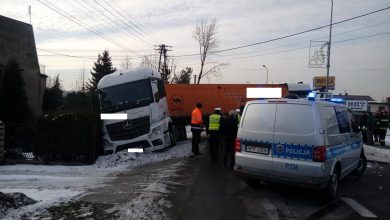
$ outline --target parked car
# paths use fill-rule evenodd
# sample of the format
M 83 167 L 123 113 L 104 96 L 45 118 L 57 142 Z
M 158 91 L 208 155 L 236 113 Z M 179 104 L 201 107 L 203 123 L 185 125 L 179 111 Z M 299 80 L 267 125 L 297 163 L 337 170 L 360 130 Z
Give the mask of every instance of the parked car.
M 311 99 L 277 99 L 273 100 L 261 100 L 251 101 L 246 104 L 239 127 L 236 143 L 235 163 L 234 170 L 238 175 L 243 175 L 250 179 L 257 179 L 292 184 L 319 189 L 323 189 L 330 198 L 335 197 L 338 189 L 338 181 L 353 172 L 357 175 L 361 175 L 365 170 L 367 163 L 363 148 L 362 138 L 351 110 L 344 105 L 331 102 Z

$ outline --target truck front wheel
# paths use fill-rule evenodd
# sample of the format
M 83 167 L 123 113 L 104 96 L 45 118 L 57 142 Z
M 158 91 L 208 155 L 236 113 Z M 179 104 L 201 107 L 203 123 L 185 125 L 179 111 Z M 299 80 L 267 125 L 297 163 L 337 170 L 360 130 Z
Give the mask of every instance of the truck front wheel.
M 176 145 L 176 136 L 174 131 L 176 130 L 171 126 L 173 125 L 170 125 L 169 128 L 169 133 L 170 143 L 170 147 L 172 147 Z

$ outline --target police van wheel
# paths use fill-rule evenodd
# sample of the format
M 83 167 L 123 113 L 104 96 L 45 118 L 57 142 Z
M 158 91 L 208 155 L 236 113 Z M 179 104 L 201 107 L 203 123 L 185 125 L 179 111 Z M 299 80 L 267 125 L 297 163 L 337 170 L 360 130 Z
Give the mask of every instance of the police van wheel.
M 325 190 L 324 195 L 326 200 L 332 200 L 336 197 L 338 189 L 339 174 L 337 170 L 335 169 L 329 181 L 328 187 Z
M 355 170 L 353 173 L 354 176 L 360 176 L 365 172 L 367 165 L 367 161 L 366 157 L 363 152 L 362 152 L 360 156 L 360 157 L 357 168 Z

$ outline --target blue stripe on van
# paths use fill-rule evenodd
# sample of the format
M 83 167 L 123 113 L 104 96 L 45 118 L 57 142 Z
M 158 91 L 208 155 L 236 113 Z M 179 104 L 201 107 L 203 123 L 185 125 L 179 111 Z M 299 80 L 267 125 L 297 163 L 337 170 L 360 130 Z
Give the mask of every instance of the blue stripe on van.
M 359 141 L 355 142 L 350 145 L 338 145 L 330 147 L 330 150 L 329 147 L 326 153 L 326 159 L 329 160 L 339 156 L 343 154 L 348 151 L 357 149 L 361 146 L 363 142 L 362 141 Z
M 291 159 L 306 160 L 311 161 L 312 159 L 313 154 L 312 150 L 314 145 L 304 145 L 296 144 L 290 143 L 292 144 L 284 143 L 285 144 L 279 143 L 274 143 L 272 147 L 273 156 L 275 157 L 282 158 Z
M 282 143 L 273 143 L 260 141 L 249 139 L 239 139 L 244 146 L 247 145 L 266 147 L 270 148 L 272 144 L 272 153 L 274 157 L 299 160 L 312 161 L 313 155 L 313 149 L 314 145 L 306 145 Z M 352 150 L 357 149 L 362 145 L 363 141 L 358 141 L 348 145 L 339 145 L 333 146 L 327 149 L 326 154 L 326 160 L 330 160 L 341 155 L 342 155 L 348 151 Z

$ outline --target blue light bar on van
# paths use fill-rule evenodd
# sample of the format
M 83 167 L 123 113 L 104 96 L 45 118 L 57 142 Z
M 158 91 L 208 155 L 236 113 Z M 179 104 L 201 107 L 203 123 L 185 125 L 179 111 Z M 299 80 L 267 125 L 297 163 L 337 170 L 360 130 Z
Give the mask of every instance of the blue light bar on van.
M 308 100 L 314 101 L 316 96 L 316 93 L 315 92 L 311 92 L 309 93 L 307 99 L 308 97 Z
M 333 98 L 329 100 L 332 102 L 338 103 L 342 103 L 345 101 L 341 98 Z

